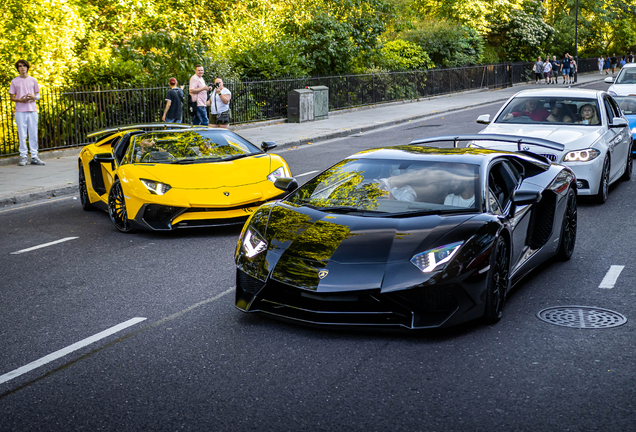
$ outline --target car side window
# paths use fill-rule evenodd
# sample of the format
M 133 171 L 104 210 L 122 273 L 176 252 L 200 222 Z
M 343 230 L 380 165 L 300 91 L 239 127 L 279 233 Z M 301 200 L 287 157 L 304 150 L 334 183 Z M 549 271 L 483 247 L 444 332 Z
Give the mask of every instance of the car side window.
M 614 117 L 620 117 L 622 114 L 622 112 L 616 101 L 612 98 L 608 98 L 609 101 L 611 106 L 613 109 L 614 113 Z
M 489 193 L 492 193 L 499 205 L 500 209 L 505 209 L 509 202 L 510 198 L 520 181 L 521 177 L 518 171 L 507 161 L 501 161 L 491 166 L 488 179 L 488 183 Z
M 607 121 L 608 124 L 611 124 L 613 117 L 615 117 L 616 116 L 613 111 L 610 103 L 606 97 L 603 98 L 606 113 Z

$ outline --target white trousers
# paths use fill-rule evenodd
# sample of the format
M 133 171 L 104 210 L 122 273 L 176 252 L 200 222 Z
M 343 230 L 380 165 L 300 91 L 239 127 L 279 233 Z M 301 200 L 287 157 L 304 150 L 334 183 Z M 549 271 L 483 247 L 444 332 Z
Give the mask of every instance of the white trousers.
M 31 157 L 36 157 L 38 154 L 38 113 L 35 111 L 31 112 L 15 112 L 15 119 L 17 127 L 19 143 L 19 152 L 21 157 L 26 157 L 28 153 L 27 142 L 27 131 L 28 135 L 29 146 L 31 153 Z

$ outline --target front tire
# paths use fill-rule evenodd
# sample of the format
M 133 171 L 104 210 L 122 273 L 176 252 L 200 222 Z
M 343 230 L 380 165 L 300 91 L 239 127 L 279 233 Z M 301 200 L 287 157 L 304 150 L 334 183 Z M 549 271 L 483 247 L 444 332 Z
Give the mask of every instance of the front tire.
M 125 199 L 120 180 L 117 178 L 113 184 L 109 192 L 108 205 L 108 213 L 113 224 L 120 232 L 127 233 L 135 232 L 131 225 L 127 213 Z
M 572 256 L 576 240 L 577 230 L 577 205 L 576 194 L 574 190 L 570 188 L 567 198 L 567 205 L 563 219 L 559 248 L 557 254 L 557 259 L 564 261 L 568 261 Z
M 90 202 L 90 201 L 87 189 L 86 179 L 83 167 L 81 161 L 79 163 L 79 192 L 80 200 L 82 207 L 84 211 L 91 211 L 96 208 Z
M 601 177 L 599 184 L 599 189 L 597 194 L 595 197 L 596 203 L 603 204 L 607 201 L 609 190 L 610 163 L 608 157 L 605 157 L 602 170 Z
M 506 242 L 502 237 L 498 237 L 492 250 L 490 261 L 490 269 L 488 273 L 488 279 L 485 310 L 483 318 L 486 323 L 493 324 L 499 321 L 502 316 L 508 289 L 510 285 L 509 272 L 510 264 L 508 247 Z

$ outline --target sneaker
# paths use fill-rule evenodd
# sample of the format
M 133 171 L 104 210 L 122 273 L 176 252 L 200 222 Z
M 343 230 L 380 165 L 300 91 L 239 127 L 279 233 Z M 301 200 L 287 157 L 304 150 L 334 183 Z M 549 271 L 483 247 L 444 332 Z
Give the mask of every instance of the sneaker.
M 46 165 L 45 162 L 41 161 L 37 156 L 35 156 L 31 158 L 31 165 L 39 165 L 41 166 Z
M 27 157 L 25 156 L 20 156 L 19 163 L 18 161 L 18 166 L 25 166 L 27 163 Z

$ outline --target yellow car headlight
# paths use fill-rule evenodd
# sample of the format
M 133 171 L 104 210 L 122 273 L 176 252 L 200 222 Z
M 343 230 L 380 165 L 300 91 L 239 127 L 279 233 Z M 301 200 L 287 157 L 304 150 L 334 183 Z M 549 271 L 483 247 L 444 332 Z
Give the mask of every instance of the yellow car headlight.
M 150 180 L 144 179 L 139 180 L 144 184 L 151 194 L 163 195 L 172 188 L 167 184 Z
M 284 167 L 280 167 L 274 171 L 267 176 L 267 179 L 272 182 L 275 182 L 277 178 L 281 177 L 285 177 L 286 175 Z

